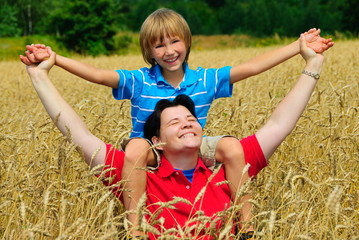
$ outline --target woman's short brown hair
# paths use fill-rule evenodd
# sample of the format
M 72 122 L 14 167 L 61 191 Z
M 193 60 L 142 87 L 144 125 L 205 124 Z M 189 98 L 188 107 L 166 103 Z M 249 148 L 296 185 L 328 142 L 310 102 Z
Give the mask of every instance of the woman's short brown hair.
M 189 56 L 191 45 L 192 37 L 190 29 L 185 19 L 181 15 L 174 11 L 170 9 L 164 8 L 160 8 L 148 16 L 141 26 L 140 35 L 140 44 L 143 57 L 146 63 L 150 64 L 151 66 L 155 66 L 156 62 L 151 56 L 151 49 L 153 45 L 157 40 L 163 41 L 163 38 L 166 36 L 174 37 L 175 36 L 179 37 L 185 44 L 187 51 L 185 62 L 187 62 Z

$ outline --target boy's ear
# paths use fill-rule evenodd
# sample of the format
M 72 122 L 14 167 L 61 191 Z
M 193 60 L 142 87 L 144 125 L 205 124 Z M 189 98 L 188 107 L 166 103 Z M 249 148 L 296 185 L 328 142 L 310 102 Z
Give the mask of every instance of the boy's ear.
M 163 147 L 161 147 L 165 144 L 161 144 L 161 142 L 158 137 L 154 136 L 151 138 L 151 140 L 157 150 L 163 150 Z M 157 145 L 159 146 L 156 146 Z

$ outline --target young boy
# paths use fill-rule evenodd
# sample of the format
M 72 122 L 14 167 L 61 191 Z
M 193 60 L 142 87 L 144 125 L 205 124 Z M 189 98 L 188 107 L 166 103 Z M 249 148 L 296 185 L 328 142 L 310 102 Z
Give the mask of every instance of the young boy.
M 113 71 L 101 69 L 61 56 L 56 56 L 56 65 L 72 73 L 89 81 L 111 87 L 113 91 L 113 96 L 117 99 L 131 99 L 131 109 L 133 129 L 128 143 L 125 149 L 126 153 L 125 164 L 122 171 L 122 178 L 129 180 L 125 188 L 133 190 L 124 199 L 124 205 L 127 210 L 135 209 L 138 200 L 145 191 L 146 181 L 146 172 L 138 169 L 145 167 L 147 163 L 155 164 L 156 160 L 148 142 L 143 137 L 143 127 L 146 120 L 153 110 L 156 103 L 161 99 L 173 99 L 180 94 L 185 94 L 190 96 L 196 104 L 196 114 L 202 126 L 205 125 L 208 111 L 213 100 L 222 97 L 230 97 L 232 93 L 232 84 L 251 76 L 261 73 L 298 54 L 300 49 L 298 40 L 282 48 L 266 53 L 247 62 L 234 67 L 224 67 L 216 69 L 205 69 L 200 67 L 195 70 L 189 69 L 187 64 L 191 46 L 191 32 L 186 22 L 181 15 L 170 9 L 159 9 L 147 17 L 140 30 L 140 45 L 145 62 L 151 65 L 151 68 L 143 68 L 131 71 L 127 70 L 121 70 Z M 236 151 L 240 143 L 233 137 L 220 137 L 206 138 L 200 152 L 203 158 L 217 161 L 223 163 L 226 169 L 226 179 L 231 182 L 232 199 L 235 199 L 237 186 L 242 181 L 240 171 L 236 163 L 240 153 Z M 320 30 L 312 29 L 304 34 L 308 46 L 319 54 L 334 45 L 331 39 L 324 39 L 319 36 Z M 28 65 L 44 60 L 49 56 L 47 47 L 43 45 L 27 45 L 26 57 L 20 56 L 21 61 Z M 241 214 L 242 220 L 246 221 L 251 218 L 249 203 L 244 203 L 243 210 Z M 129 220 L 134 223 L 139 222 L 135 215 L 129 215 Z M 240 200 L 245 201 L 248 196 Z

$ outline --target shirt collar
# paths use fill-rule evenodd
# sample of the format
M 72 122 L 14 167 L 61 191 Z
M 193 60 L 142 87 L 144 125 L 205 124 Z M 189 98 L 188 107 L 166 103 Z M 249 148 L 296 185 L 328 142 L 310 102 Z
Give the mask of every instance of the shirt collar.
M 197 78 L 193 76 L 191 76 L 191 72 L 189 68 L 188 64 L 185 63 L 184 66 L 184 75 L 185 73 L 184 79 L 180 84 L 180 88 L 183 88 L 191 85 L 197 82 Z M 157 84 L 163 84 L 169 86 L 171 86 L 162 75 L 160 66 L 157 63 L 153 68 L 154 70 L 155 78 L 157 82 Z
M 157 63 L 153 68 L 155 76 L 155 80 L 157 81 L 157 84 L 161 84 L 170 85 L 163 77 L 162 75 L 160 66 Z
M 175 170 L 170 162 L 165 158 L 163 154 L 161 154 L 161 162 L 159 167 L 158 168 L 158 176 L 163 177 L 165 178 L 170 176 L 172 174 L 181 170 Z M 201 158 L 199 156 L 198 159 L 196 167 L 194 172 L 195 172 L 201 169 L 205 170 L 209 170 L 208 169 L 204 164 Z

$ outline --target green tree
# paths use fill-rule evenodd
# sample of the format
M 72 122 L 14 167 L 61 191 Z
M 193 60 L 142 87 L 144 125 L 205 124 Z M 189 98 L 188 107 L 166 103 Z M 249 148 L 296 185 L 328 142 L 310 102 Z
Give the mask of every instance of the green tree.
M 268 6 L 266 5 L 271 4 L 266 2 L 266 0 L 253 0 L 249 2 L 248 11 L 246 14 L 245 23 L 246 28 L 248 32 L 252 34 L 260 37 L 265 36 L 267 36 L 273 33 L 273 26 L 270 18 L 271 14 L 268 10 Z
M 50 24 L 52 32 L 55 33 L 68 49 L 70 49 L 82 54 L 98 55 L 101 54 L 109 54 L 113 50 L 114 44 L 113 38 L 117 31 L 115 24 L 117 13 L 116 9 L 118 8 L 114 1 L 108 0 L 67 0 L 58 3 L 55 10 L 52 13 L 50 17 Z
M 197 34 L 211 35 L 212 34 L 220 34 L 222 25 L 218 23 L 217 13 L 216 15 L 217 9 L 212 9 L 208 6 L 206 2 L 198 0 L 199 1 L 188 1 L 186 4 L 182 4 L 175 1 L 169 6 L 181 14 L 186 20 L 191 29 L 192 34 L 196 35 Z
M 359 34 L 359 0 L 345 0 L 344 3 L 343 11 L 342 30 L 346 30 L 351 32 L 355 34 Z
M 18 36 L 20 35 L 22 30 L 21 31 L 17 17 L 18 13 L 18 9 L 16 7 L 12 6 L 7 3 L 5 3 L 1 6 L 0 11 L 0 37 L 11 37 Z
M 58 1 L 50 0 L 11 0 L 13 1 L 8 1 L 11 6 L 17 11 L 17 22 L 19 26 L 22 30 L 22 35 L 46 34 L 46 22 L 48 21 L 47 17 L 49 12 L 53 11 L 53 3 Z
M 238 33 L 244 32 L 245 26 L 245 12 L 244 10 L 248 4 L 242 1 L 241 2 L 236 0 L 227 0 L 225 5 L 222 6 L 219 10 L 217 14 L 218 22 L 218 24 L 220 24 L 221 33 L 223 34 L 227 34 Z

